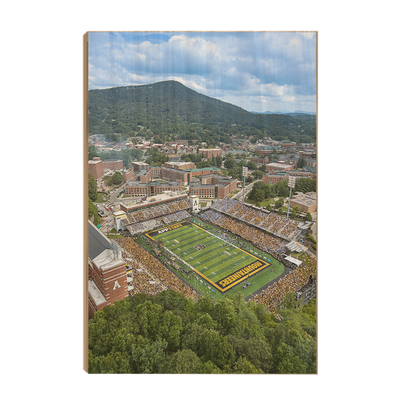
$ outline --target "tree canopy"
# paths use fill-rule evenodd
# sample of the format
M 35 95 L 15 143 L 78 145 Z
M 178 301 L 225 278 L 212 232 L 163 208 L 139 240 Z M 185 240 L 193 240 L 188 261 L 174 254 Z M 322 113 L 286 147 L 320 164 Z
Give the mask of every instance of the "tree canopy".
M 206 296 L 197 301 L 188 299 L 181 294 L 170 290 L 166 290 L 152 298 L 143 293 L 116 302 L 95 313 L 94 318 L 89 321 L 89 373 L 96 373 L 230 373 L 245 373 L 249 374 L 266 373 L 316 373 L 316 310 L 315 299 L 305 306 L 299 306 L 294 300 L 294 294 L 284 299 L 284 308 L 279 310 L 284 320 L 279 321 L 266 311 L 264 306 L 250 302 L 246 303 L 240 294 L 220 300 L 212 300 Z
M 152 137 L 159 143 L 163 143 L 167 139 L 184 139 L 190 141 L 206 142 L 208 146 L 214 146 L 220 143 L 232 143 L 231 135 L 237 135 L 252 136 L 261 139 L 268 136 L 277 140 L 290 140 L 300 142 L 314 142 L 316 138 L 316 115 L 255 114 L 233 105 L 201 94 L 175 81 L 165 81 L 147 85 L 120 87 L 104 89 L 89 90 L 89 134 L 103 133 L 111 142 L 120 141 L 138 134 L 143 135 L 148 139 Z

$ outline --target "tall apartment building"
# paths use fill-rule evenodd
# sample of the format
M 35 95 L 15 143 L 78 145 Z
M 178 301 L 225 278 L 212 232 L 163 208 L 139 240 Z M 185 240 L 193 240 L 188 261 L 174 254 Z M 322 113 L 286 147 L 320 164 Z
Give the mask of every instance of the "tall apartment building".
M 89 316 L 93 317 L 95 312 L 124 298 L 128 297 L 128 287 L 126 273 L 126 264 L 123 260 L 119 248 L 118 244 L 104 236 L 102 232 L 94 226 L 92 222 L 88 221 L 89 226 L 88 237 L 89 241 L 88 264 L 89 273 L 88 292 Z
M 94 157 L 93 160 L 89 160 L 88 165 L 88 169 L 90 174 L 97 180 L 102 177 L 104 176 L 104 168 L 102 160 L 98 157 Z

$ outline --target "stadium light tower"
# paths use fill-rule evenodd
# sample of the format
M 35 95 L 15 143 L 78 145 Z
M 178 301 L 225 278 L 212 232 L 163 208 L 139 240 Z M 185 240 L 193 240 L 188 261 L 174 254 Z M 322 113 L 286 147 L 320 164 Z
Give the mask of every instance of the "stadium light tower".
M 288 187 L 290 187 L 290 191 L 289 198 L 287 214 L 287 219 L 289 216 L 290 202 L 292 190 L 295 186 L 295 182 L 296 178 L 293 176 L 289 176 Z
M 247 167 L 243 167 L 243 176 L 244 180 L 243 185 L 243 202 L 244 204 L 245 188 L 245 177 L 248 176 L 248 169 Z

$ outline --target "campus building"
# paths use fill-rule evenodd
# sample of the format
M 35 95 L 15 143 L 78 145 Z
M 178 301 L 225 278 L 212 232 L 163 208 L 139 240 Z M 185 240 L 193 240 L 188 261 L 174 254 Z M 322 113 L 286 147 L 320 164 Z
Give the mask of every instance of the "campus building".
M 104 168 L 102 160 L 98 157 L 94 157 L 93 160 L 89 160 L 88 165 L 88 170 L 91 175 L 97 180 L 102 177 L 104 176 Z
M 290 204 L 292 208 L 293 207 L 297 206 L 299 207 L 301 211 L 306 213 L 308 212 L 313 213 L 315 212 L 317 208 L 316 201 L 316 193 L 314 192 L 303 193 L 301 192 L 295 192 L 297 193 L 293 196 L 292 196 Z
M 263 175 L 262 180 L 264 184 L 270 184 L 272 185 L 277 183 L 278 182 L 286 179 L 287 181 L 289 178 L 289 173 L 284 171 L 279 171 L 277 172 L 266 174 Z
M 171 191 L 173 192 L 182 190 L 182 182 L 175 182 L 171 181 L 167 183 L 163 183 L 159 181 L 144 182 L 140 181 L 129 181 L 125 186 L 125 194 L 129 196 L 136 197 L 145 197 L 157 195 L 161 194 L 166 191 Z
M 192 196 L 198 196 L 201 198 L 223 198 L 225 197 L 237 188 L 237 179 L 230 179 L 219 176 L 221 175 L 209 174 L 211 175 L 206 175 L 201 178 L 201 182 L 194 182 L 189 184 L 189 194 Z
M 195 163 L 191 162 L 173 162 L 169 161 L 164 163 L 164 167 L 173 169 L 182 170 L 194 169 L 195 167 Z
M 103 168 L 106 169 L 115 170 L 119 170 L 123 168 L 123 161 L 121 160 L 114 159 L 110 159 L 108 160 L 104 160 L 103 163 Z
M 88 270 L 89 268 L 88 292 L 89 316 L 93 317 L 95 312 L 124 298 L 128 297 L 128 287 L 126 273 L 126 264 L 123 260 L 121 254 L 118 244 L 104 236 L 102 232 L 90 221 L 88 221 L 89 226 L 88 235 L 89 243 L 88 250 Z
M 270 163 L 265 166 L 266 171 L 271 170 L 275 170 L 288 171 L 294 169 L 295 165 L 293 164 L 275 163 Z
M 213 158 L 211 157 L 216 157 L 219 155 L 223 156 L 222 155 L 222 149 L 218 148 L 214 148 L 216 149 L 199 149 L 198 152 L 203 158 L 208 159 Z

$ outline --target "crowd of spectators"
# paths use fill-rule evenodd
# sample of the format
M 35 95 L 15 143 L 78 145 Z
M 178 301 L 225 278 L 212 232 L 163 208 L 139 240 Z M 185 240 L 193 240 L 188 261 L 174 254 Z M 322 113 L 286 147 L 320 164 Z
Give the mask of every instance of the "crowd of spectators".
M 262 228 L 283 238 L 288 240 L 296 238 L 300 231 L 297 227 L 298 223 L 283 216 L 276 214 L 263 212 L 236 200 L 225 198 L 215 202 L 211 208 L 218 211 L 221 211 L 234 217 L 245 221 L 254 225 Z
M 262 304 L 267 308 L 269 312 L 275 315 L 279 320 L 280 318 L 276 311 L 276 307 L 281 307 L 284 297 L 290 292 L 295 292 L 297 291 L 308 282 L 310 275 L 315 277 L 316 271 L 316 258 L 310 257 L 306 264 L 304 263 L 293 271 L 286 275 L 270 286 L 252 298 L 253 302 Z
M 132 273 L 131 271 L 133 282 L 133 289 L 129 290 L 130 297 L 138 293 L 145 293 L 149 296 L 153 297 L 158 293 L 162 292 L 165 289 L 161 285 L 157 284 L 147 272 L 142 270 L 138 271 L 137 269 L 132 269 Z M 128 284 L 128 288 L 130 288 L 129 283 Z
M 180 221 L 182 220 L 190 217 L 190 214 L 185 210 L 183 211 L 179 211 L 173 214 L 167 215 L 162 218 L 163 222 L 166 224 L 168 224 L 174 222 Z
M 133 260 L 131 265 L 136 265 L 140 268 L 145 268 L 147 272 L 157 280 L 164 286 L 169 289 L 171 289 L 181 293 L 188 298 L 198 299 L 198 296 L 194 290 L 184 283 L 159 261 L 132 239 L 130 238 L 114 239 L 121 247 L 123 251 L 123 257 Z M 132 284 L 135 285 L 135 280 Z
M 213 210 L 207 210 L 201 217 L 210 222 L 243 238 L 252 243 L 257 247 L 265 251 L 274 255 L 278 254 L 279 255 L 284 254 L 285 250 L 285 242 L 278 238 L 268 234 L 254 227 L 248 225 L 234 218 L 225 215 Z
M 190 207 L 189 199 L 183 199 L 165 204 L 155 205 L 147 208 L 143 208 L 137 211 L 127 213 L 127 216 L 129 223 L 135 223 L 164 216 L 175 212 L 187 209 Z

